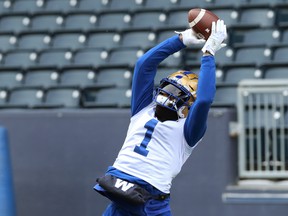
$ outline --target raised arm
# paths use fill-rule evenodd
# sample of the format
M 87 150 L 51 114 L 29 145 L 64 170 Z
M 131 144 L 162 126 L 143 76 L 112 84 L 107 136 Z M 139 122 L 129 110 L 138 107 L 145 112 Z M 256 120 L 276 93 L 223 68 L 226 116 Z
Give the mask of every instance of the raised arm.
M 215 53 L 224 46 L 223 42 L 227 36 L 226 27 L 223 20 L 218 20 L 217 23 L 213 22 L 211 35 L 208 39 L 203 48 L 202 47 L 203 54 L 198 82 L 197 94 L 197 98 L 196 100 L 190 109 L 188 116 L 185 122 L 184 129 L 184 136 L 186 140 L 191 147 L 193 146 L 203 137 L 207 127 L 207 119 L 210 107 L 213 101 L 216 90 L 215 75 L 215 71 L 216 69 L 214 57 Z
M 132 83 L 132 93 L 131 108 L 132 116 L 139 112 L 142 109 L 151 103 L 153 98 L 154 79 L 155 77 L 158 65 L 166 58 L 170 55 L 186 47 L 185 46 L 180 39 L 178 35 L 176 35 L 162 42 L 148 51 L 137 61 L 134 69 L 134 73 Z
M 213 101 L 216 90 L 215 77 L 215 65 L 214 56 L 210 55 L 206 56 L 202 56 L 201 65 L 198 82 L 197 95 L 197 99 L 191 107 L 184 126 L 184 135 L 187 141 L 190 146 L 194 146 L 203 136 L 206 130 L 206 124 L 209 111 L 211 105 Z

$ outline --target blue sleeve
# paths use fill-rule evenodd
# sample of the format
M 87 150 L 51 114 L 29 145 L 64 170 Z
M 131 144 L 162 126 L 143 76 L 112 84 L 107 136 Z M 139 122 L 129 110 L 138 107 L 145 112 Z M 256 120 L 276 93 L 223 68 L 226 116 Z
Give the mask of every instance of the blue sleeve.
M 132 91 L 131 108 L 132 116 L 139 112 L 142 109 L 150 104 L 153 100 L 154 80 L 156 73 L 158 65 L 166 58 L 170 55 L 186 47 L 185 46 L 180 39 L 178 35 L 176 35 L 159 44 L 148 51 L 144 55 L 138 59 L 135 66 L 134 71 L 132 82 Z
M 201 65 L 198 82 L 197 95 L 197 99 L 191 107 L 184 125 L 184 136 L 188 144 L 192 147 L 203 137 L 206 130 L 207 124 L 206 126 L 208 115 L 209 110 L 214 98 L 216 90 L 215 71 L 216 70 L 215 61 L 213 56 L 203 56 L 201 61 Z

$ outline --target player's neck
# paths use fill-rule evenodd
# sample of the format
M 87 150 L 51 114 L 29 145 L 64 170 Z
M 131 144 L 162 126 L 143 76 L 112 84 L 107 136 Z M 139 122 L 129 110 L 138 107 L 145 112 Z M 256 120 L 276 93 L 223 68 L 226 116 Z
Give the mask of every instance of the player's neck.
M 155 116 L 159 121 L 163 122 L 168 120 L 177 121 L 178 119 L 178 115 L 176 111 L 173 111 L 159 105 L 157 105 L 156 108 L 155 112 Z

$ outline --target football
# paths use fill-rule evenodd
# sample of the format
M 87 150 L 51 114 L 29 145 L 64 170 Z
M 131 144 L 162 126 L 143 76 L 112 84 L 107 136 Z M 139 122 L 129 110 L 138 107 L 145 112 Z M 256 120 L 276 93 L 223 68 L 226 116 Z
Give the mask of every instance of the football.
M 212 22 L 215 21 L 215 22 L 219 19 L 217 15 L 216 15 L 212 12 L 208 10 L 200 8 L 195 8 L 188 11 L 188 18 L 189 26 L 192 28 L 199 38 L 202 38 L 206 40 L 208 39 L 211 33 Z

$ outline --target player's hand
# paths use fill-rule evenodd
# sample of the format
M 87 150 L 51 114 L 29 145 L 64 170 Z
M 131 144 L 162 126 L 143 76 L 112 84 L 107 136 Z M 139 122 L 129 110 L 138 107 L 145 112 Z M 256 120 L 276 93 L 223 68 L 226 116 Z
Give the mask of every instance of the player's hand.
M 184 45 L 189 46 L 195 44 L 202 44 L 206 42 L 204 41 L 206 40 L 197 38 L 196 34 L 195 33 L 192 29 L 188 29 L 184 31 L 179 32 L 177 31 L 174 32 L 180 35 L 180 39 L 182 35 L 182 41 Z
M 226 46 L 227 45 L 222 42 L 226 39 L 227 35 L 227 30 L 223 20 L 219 20 L 215 23 L 216 22 L 212 22 L 212 25 L 211 34 L 207 41 L 202 49 L 202 51 L 203 53 L 208 52 L 212 54 L 213 56 L 221 48 Z

